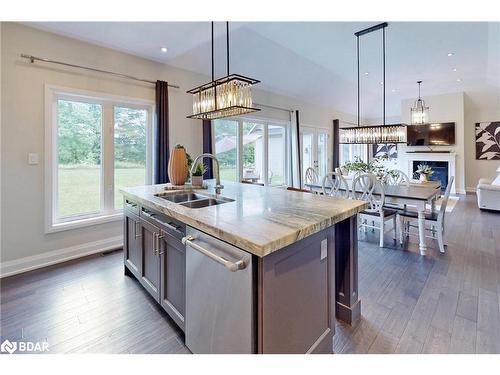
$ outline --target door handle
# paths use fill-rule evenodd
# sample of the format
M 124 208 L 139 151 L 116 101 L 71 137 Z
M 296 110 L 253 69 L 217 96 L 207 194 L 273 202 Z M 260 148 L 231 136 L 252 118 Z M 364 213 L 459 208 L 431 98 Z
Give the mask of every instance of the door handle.
M 182 242 L 184 245 L 188 245 L 199 252 L 207 256 L 217 262 L 223 265 L 231 271 L 234 272 L 246 268 L 246 265 L 243 259 L 236 262 L 232 262 L 224 258 L 213 253 L 199 245 L 193 242 L 196 238 L 192 236 L 187 236 L 182 238 Z

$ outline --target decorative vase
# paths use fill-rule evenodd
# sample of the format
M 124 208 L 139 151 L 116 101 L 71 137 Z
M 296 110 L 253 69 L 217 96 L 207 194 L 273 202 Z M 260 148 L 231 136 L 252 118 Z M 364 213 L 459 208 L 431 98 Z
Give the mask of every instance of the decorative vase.
M 171 184 L 178 186 L 185 185 L 186 177 L 188 173 L 187 159 L 186 152 L 184 148 L 174 148 L 171 152 L 168 165 L 168 176 Z
M 426 174 L 422 173 L 420 175 L 419 181 L 422 182 L 427 182 L 428 180 L 428 178 Z
M 191 179 L 191 184 L 194 186 L 202 186 L 203 182 L 203 176 L 192 176 Z

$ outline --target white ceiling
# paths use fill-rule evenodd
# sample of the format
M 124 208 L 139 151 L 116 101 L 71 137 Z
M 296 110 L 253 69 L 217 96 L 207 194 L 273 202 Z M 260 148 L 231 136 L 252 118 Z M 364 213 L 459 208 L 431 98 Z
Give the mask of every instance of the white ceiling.
M 231 72 L 250 76 L 261 80 L 261 88 L 348 113 L 356 113 L 356 40 L 354 32 L 377 23 L 341 22 L 237 22 L 230 23 L 231 57 Z M 399 116 L 401 99 L 414 97 L 417 93 L 416 80 L 423 80 L 422 96 L 469 90 L 484 90 L 500 92 L 500 23 L 390 22 L 386 32 L 386 74 L 387 116 Z M 41 22 L 27 25 L 116 49 L 181 68 L 210 75 L 210 22 L 136 22 Z M 360 40 L 360 56 L 362 117 L 376 118 L 382 116 L 382 52 L 381 31 L 363 36 Z M 216 23 L 216 76 L 225 74 L 225 23 Z M 160 51 L 162 46 L 169 48 L 167 54 Z

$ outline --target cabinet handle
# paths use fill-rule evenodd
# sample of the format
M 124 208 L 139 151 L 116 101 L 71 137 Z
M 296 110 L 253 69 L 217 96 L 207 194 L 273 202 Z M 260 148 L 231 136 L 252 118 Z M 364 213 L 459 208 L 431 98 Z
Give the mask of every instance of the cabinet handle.
M 155 213 L 151 213 L 145 210 L 142 211 L 142 212 L 144 216 L 148 217 L 153 219 L 155 215 L 153 214 Z
M 141 234 L 138 234 L 138 230 L 137 229 L 140 224 L 138 221 L 134 221 L 134 235 L 136 240 L 137 238 L 141 237 Z
M 193 242 L 196 238 L 192 236 L 187 236 L 182 238 L 182 244 L 191 246 L 194 249 L 207 256 L 217 262 L 223 265 L 231 271 L 234 272 L 246 268 L 246 265 L 243 259 L 236 262 L 232 262 L 226 259 L 211 252 L 197 244 Z
M 157 242 L 156 247 L 156 255 L 159 256 L 163 254 L 165 252 L 163 251 L 160 252 L 160 239 L 164 238 L 164 235 L 157 234 L 156 237 Z
M 152 248 L 153 256 L 157 255 L 156 254 L 156 250 L 157 236 L 158 234 L 155 232 L 153 232 L 153 243 Z

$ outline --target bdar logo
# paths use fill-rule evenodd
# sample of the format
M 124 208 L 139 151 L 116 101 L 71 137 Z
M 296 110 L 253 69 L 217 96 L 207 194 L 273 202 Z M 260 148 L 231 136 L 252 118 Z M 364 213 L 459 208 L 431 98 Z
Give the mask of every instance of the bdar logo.
M 17 347 L 17 343 L 15 342 L 10 342 L 9 340 L 5 340 L 1 345 L 0 348 L 1 352 L 7 352 L 11 354 L 12 354 L 16 351 Z

